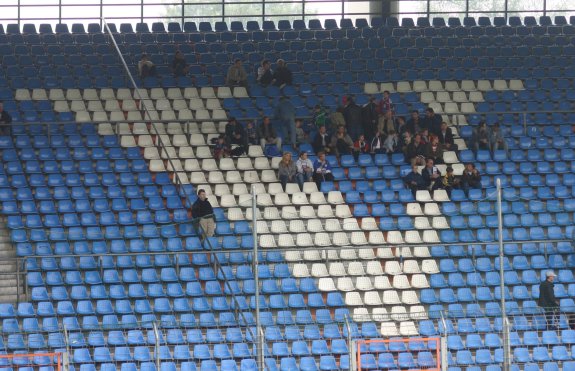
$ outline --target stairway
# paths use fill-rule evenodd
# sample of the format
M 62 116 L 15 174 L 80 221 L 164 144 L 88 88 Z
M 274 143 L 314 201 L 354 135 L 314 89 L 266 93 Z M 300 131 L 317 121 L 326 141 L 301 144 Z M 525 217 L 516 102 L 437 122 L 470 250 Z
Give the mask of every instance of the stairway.
M 16 251 L 10 240 L 10 235 L 9 231 L 6 227 L 6 220 L 3 216 L 0 220 L 0 303 L 16 303 L 20 300 L 27 300 L 25 292 L 25 282 L 24 265 L 22 264 L 20 268 L 20 279 L 18 282 L 18 273 L 16 259 Z

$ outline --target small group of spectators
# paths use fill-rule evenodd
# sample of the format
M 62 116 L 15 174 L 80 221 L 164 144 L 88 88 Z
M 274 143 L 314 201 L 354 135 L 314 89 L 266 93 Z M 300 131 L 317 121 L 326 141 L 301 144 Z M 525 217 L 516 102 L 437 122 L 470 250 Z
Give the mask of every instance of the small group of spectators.
M 404 183 L 410 188 L 415 197 L 417 190 L 428 190 L 431 194 L 438 189 L 444 189 L 450 197 L 453 189 L 462 189 L 467 195 L 470 189 L 481 189 L 481 175 L 472 162 L 465 164 L 465 168 L 461 176 L 455 176 L 453 168 L 449 165 L 446 169 L 446 173 L 442 176 L 440 171 L 431 157 L 426 160 L 425 166 L 420 173 L 416 164 L 412 164 L 412 171 L 403 178 Z
M 278 59 L 276 63 L 276 69 L 274 72 L 271 68 L 271 63 L 268 59 L 263 61 L 257 71 L 256 81 L 259 85 L 264 86 L 274 85 L 281 88 L 292 83 L 292 73 L 287 66 L 286 62 L 282 59 Z M 228 70 L 226 78 L 226 85 L 231 87 L 236 86 L 248 87 L 248 74 L 243 66 L 241 59 L 236 59 L 233 64 Z
M 182 52 L 178 50 L 175 54 L 171 64 L 170 65 L 170 70 L 174 77 L 179 77 L 187 75 L 189 71 L 190 67 L 185 58 Z M 157 76 L 157 72 L 156 65 L 150 60 L 148 55 L 144 53 L 141 58 L 137 65 L 138 69 L 138 74 L 140 78 L 144 79 L 144 78 Z
M 499 123 L 496 123 L 490 128 L 483 120 L 479 125 L 474 131 L 471 141 L 471 146 L 476 152 L 479 150 L 487 150 L 491 152 L 498 150 L 503 150 L 508 151 L 508 145 L 506 140 L 500 127 Z
M 297 183 L 302 191 L 305 182 L 314 181 L 319 190 L 322 182 L 334 180 L 332 173 L 331 166 L 327 160 L 324 152 L 319 152 L 313 165 L 306 152 L 301 152 L 297 161 L 292 161 L 292 154 L 286 151 L 283 155 L 278 168 L 278 177 L 285 192 L 287 183 Z

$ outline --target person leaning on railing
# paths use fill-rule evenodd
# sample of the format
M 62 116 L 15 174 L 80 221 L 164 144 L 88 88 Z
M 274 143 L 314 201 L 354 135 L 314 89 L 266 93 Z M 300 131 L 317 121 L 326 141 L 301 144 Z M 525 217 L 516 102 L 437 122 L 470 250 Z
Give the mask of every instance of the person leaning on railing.
M 197 195 L 199 196 L 192 206 L 192 216 L 196 222 L 200 226 L 203 233 L 202 237 L 213 237 L 215 230 L 215 224 L 213 208 L 211 204 L 208 200 L 204 189 L 199 189 Z

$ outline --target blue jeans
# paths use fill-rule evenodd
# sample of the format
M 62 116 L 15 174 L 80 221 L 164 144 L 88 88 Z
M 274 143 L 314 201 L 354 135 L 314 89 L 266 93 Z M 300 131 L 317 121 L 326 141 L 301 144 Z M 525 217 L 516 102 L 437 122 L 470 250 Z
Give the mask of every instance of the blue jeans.
M 282 134 L 282 138 L 284 143 L 289 142 L 293 146 L 295 146 L 297 142 L 296 140 L 295 123 L 295 117 L 287 117 L 281 118 L 278 122 L 280 126 L 280 131 Z
M 312 181 L 312 173 L 297 173 L 296 176 L 296 180 L 299 186 L 301 192 L 302 190 L 303 192 L 303 188 L 304 182 L 307 182 Z

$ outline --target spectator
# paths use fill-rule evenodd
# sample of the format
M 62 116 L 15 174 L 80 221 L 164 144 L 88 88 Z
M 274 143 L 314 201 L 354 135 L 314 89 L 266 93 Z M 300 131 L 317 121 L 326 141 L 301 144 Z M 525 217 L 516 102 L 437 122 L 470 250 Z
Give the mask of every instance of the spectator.
M 419 173 L 417 164 L 411 166 L 412 171 L 406 175 L 403 179 L 404 184 L 412 191 L 414 198 L 418 190 L 426 190 L 426 185 L 425 181 L 420 173 Z
M 260 139 L 260 143 L 264 151 L 267 145 L 276 145 L 277 149 L 281 151 L 282 145 L 282 139 L 278 137 L 275 130 L 270 122 L 270 118 L 268 116 L 264 116 L 262 123 L 258 128 L 258 138 Z
M 391 131 L 392 131 L 396 132 L 395 127 L 394 119 L 393 118 L 392 111 L 387 111 L 386 113 L 381 116 L 380 117 L 378 123 L 378 129 L 384 136 L 388 136 Z
M 294 183 L 296 180 L 296 176 L 297 172 L 296 165 L 292 160 L 292 156 L 291 152 L 284 152 L 278 168 L 278 177 L 285 193 L 286 189 L 286 183 Z
M 430 192 L 432 195 L 435 190 L 444 188 L 442 183 L 441 174 L 438 168 L 434 164 L 434 160 L 430 158 L 426 160 L 426 165 L 422 171 L 422 176 L 425 182 L 425 186 Z
M 332 181 L 334 180 L 329 162 L 326 160 L 324 152 L 319 152 L 316 160 L 314 164 L 314 173 L 313 178 L 316 183 L 318 189 L 321 189 L 321 183 L 325 181 Z
M 188 73 L 190 68 L 184 57 L 183 53 L 182 52 L 178 50 L 176 53 L 174 58 L 172 62 L 171 69 L 174 76 L 177 77 L 186 76 Z
M 451 193 L 454 188 L 458 188 L 459 186 L 460 180 L 455 177 L 453 168 L 449 165 L 446 169 L 446 174 L 443 176 L 443 180 L 442 180 L 444 188 L 446 191 L 449 197 L 451 197 Z
M 399 139 L 397 133 L 393 130 L 391 130 L 386 138 L 384 142 L 384 148 L 386 153 L 391 154 L 389 153 L 394 153 L 398 150 L 399 146 Z
M 410 119 L 407 122 L 407 129 L 411 134 L 415 134 L 421 131 L 422 128 L 420 118 L 419 112 L 415 110 L 416 111 L 412 111 Z
M 378 107 L 378 111 L 379 115 L 384 116 L 389 112 L 391 113 L 391 116 L 393 116 L 393 106 L 392 99 L 391 101 L 389 90 L 388 92 L 387 90 L 383 92 L 383 96 L 379 103 Z
M 242 86 L 247 87 L 247 74 L 244 68 L 240 59 L 236 59 L 233 65 L 229 67 L 226 79 L 226 84 L 231 87 L 236 86 Z
M 329 122 L 330 120 L 331 128 L 330 126 L 331 131 L 335 132 L 339 126 L 346 126 L 346 123 L 344 113 L 344 108 L 343 106 L 339 106 L 336 110 L 336 111 L 331 114 L 330 117 Z M 327 129 L 327 124 L 326 127 Z
M 430 143 L 431 139 L 429 134 L 429 130 L 427 128 L 423 128 L 419 134 L 420 134 L 421 142 L 424 145 Z
M 213 153 L 214 159 L 219 160 L 224 157 L 228 157 L 229 155 L 229 148 L 226 142 L 226 139 L 224 134 L 220 134 L 218 138 L 217 137 L 216 142 L 213 149 Z
M 343 113 L 345 121 L 345 127 L 351 138 L 356 139 L 363 134 L 362 119 L 362 109 L 354 101 L 353 97 L 349 96 L 347 99 L 347 104 L 344 109 Z
M 557 329 L 558 324 L 559 320 L 558 319 L 559 303 L 555 296 L 554 291 L 554 280 L 556 276 L 553 271 L 546 271 L 546 280 L 540 283 L 539 290 L 539 294 L 538 305 L 544 310 L 547 324 L 547 330 L 552 330 Z
M 490 146 L 493 151 L 497 150 L 502 149 L 506 152 L 508 151 L 508 145 L 504 137 L 500 127 L 499 123 L 495 123 L 491 130 L 490 139 Z
M 298 159 L 296 163 L 297 174 L 296 175 L 296 179 L 301 191 L 303 191 L 304 182 L 312 181 L 313 177 L 314 169 L 313 165 L 310 159 L 309 160 L 307 152 L 301 152 Z
M 396 118 L 396 130 L 401 143 L 403 144 L 404 142 L 404 138 L 407 133 L 410 133 L 409 129 L 406 123 L 404 118 L 400 116 Z
M 149 77 L 156 76 L 156 67 L 152 61 L 150 61 L 147 54 L 142 54 L 142 56 L 139 62 L 138 63 L 138 70 L 140 78 L 144 78 Z
M 313 112 L 312 121 L 314 126 L 318 129 L 322 126 L 327 126 L 327 114 L 323 108 L 323 107 L 319 105 L 315 105 Z
M 292 72 L 288 69 L 284 60 L 279 58 L 276 63 L 277 67 L 276 70 L 273 74 L 273 84 L 281 88 L 282 88 L 286 85 L 292 85 Z
M 301 119 L 297 119 L 296 118 L 295 123 L 296 143 L 299 148 L 299 144 L 300 145 L 308 142 L 306 133 L 305 132 L 303 128 L 303 120 Z
M 358 139 L 358 140 L 354 142 L 354 153 L 358 154 L 365 153 L 369 153 L 370 147 L 366 140 L 364 135 L 361 135 Z
M 226 141 L 229 146 L 234 145 L 244 146 L 245 147 L 247 143 L 247 139 L 245 131 L 242 125 L 238 123 L 234 117 L 231 117 L 228 123 L 225 128 L 225 133 Z
M 204 239 L 207 237 L 213 237 L 215 230 L 215 226 L 214 214 L 213 209 L 211 204 L 208 200 L 204 189 L 199 189 L 197 194 L 198 196 L 197 200 L 193 203 L 192 208 L 192 216 L 196 222 L 199 220 L 199 226 L 201 227 L 199 235 Z
M 472 163 L 466 163 L 464 171 L 462 175 L 460 183 L 462 188 L 467 195 L 469 190 L 470 189 L 481 189 L 481 176 L 478 171 Z
M 246 130 L 245 128 L 247 143 L 249 145 L 257 145 L 259 142 L 259 138 L 257 130 L 254 125 L 254 121 L 249 121 L 246 125 Z
M 346 133 L 345 127 L 340 126 L 337 131 L 333 136 L 331 142 L 331 146 L 336 156 L 352 154 L 354 145 L 352 138 Z
M 287 142 L 297 148 L 297 144 L 295 128 L 295 108 L 288 98 L 282 96 L 279 102 L 274 111 L 274 116 L 280 126 L 282 130 L 282 137 L 284 142 Z
M 491 140 L 490 142 L 491 136 L 489 130 L 486 123 L 483 120 L 479 125 L 474 131 L 472 139 L 473 146 L 476 152 L 479 150 L 491 150 Z
M 273 72 L 271 69 L 271 65 L 270 61 L 266 59 L 267 60 L 263 60 L 260 67 L 258 67 L 257 74 L 257 81 L 260 85 L 265 87 L 271 84 L 273 80 Z
M 441 131 L 441 125 L 443 121 L 441 115 L 435 113 L 433 109 L 433 108 L 430 107 L 426 109 L 426 113 L 425 122 L 423 126 L 428 129 L 430 133 L 439 136 Z
M 316 153 L 323 152 L 329 153 L 331 152 L 331 148 L 330 147 L 331 141 L 328 134 L 325 126 L 321 126 L 320 125 L 319 130 L 314 139 L 312 145 L 313 148 Z
M 11 133 L 11 128 L 10 124 L 12 123 L 12 118 L 10 114 L 6 111 L 4 109 L 4 105 L 2 101 L 0 101 L 0 132 L 6 133 L 8 135 L 12 134 Z M 5 129 L 2 127 L 4 125 Z
M 372 153 L 376 154 L 383 153 L 385 152 L 384 145 L 384 140 L 381 135 L 380 131 L 376 131 L 375 135 L 371 142 L 370 148 Z
M 405 154 L 406 160 L 413 165 L 418 165 L 420 166 L 425 164 L 424 150 L 424 146 L 421 142 L 421 137 L 418 133 L 413 139 L 407 146 Z
M 366 138 L 371 139 L 375 136 L 375 134 L 378 129 L 378 107 L 373 96 L 371 96 L 368 103 L 365 104 L 362 108 L 363 124 L 363 128 Z
M 439 139 L 437 136 L 433 136 L 430 142 L 425 146 L 424 157 L 433 159 L 435 164 L 444 164 L 443 157 L 443 146 L 439 143 Z
M 438 137 L 439 138 L 439 142 L 443 147 L 444 150 L 449 151 L 456 151 L 458 150 L 458 146 L 454 143 L 454 139 L 451 128 L 449 128 L 447 123 L 446 122 L 442 122 L 441 127 L 441 131 Z

